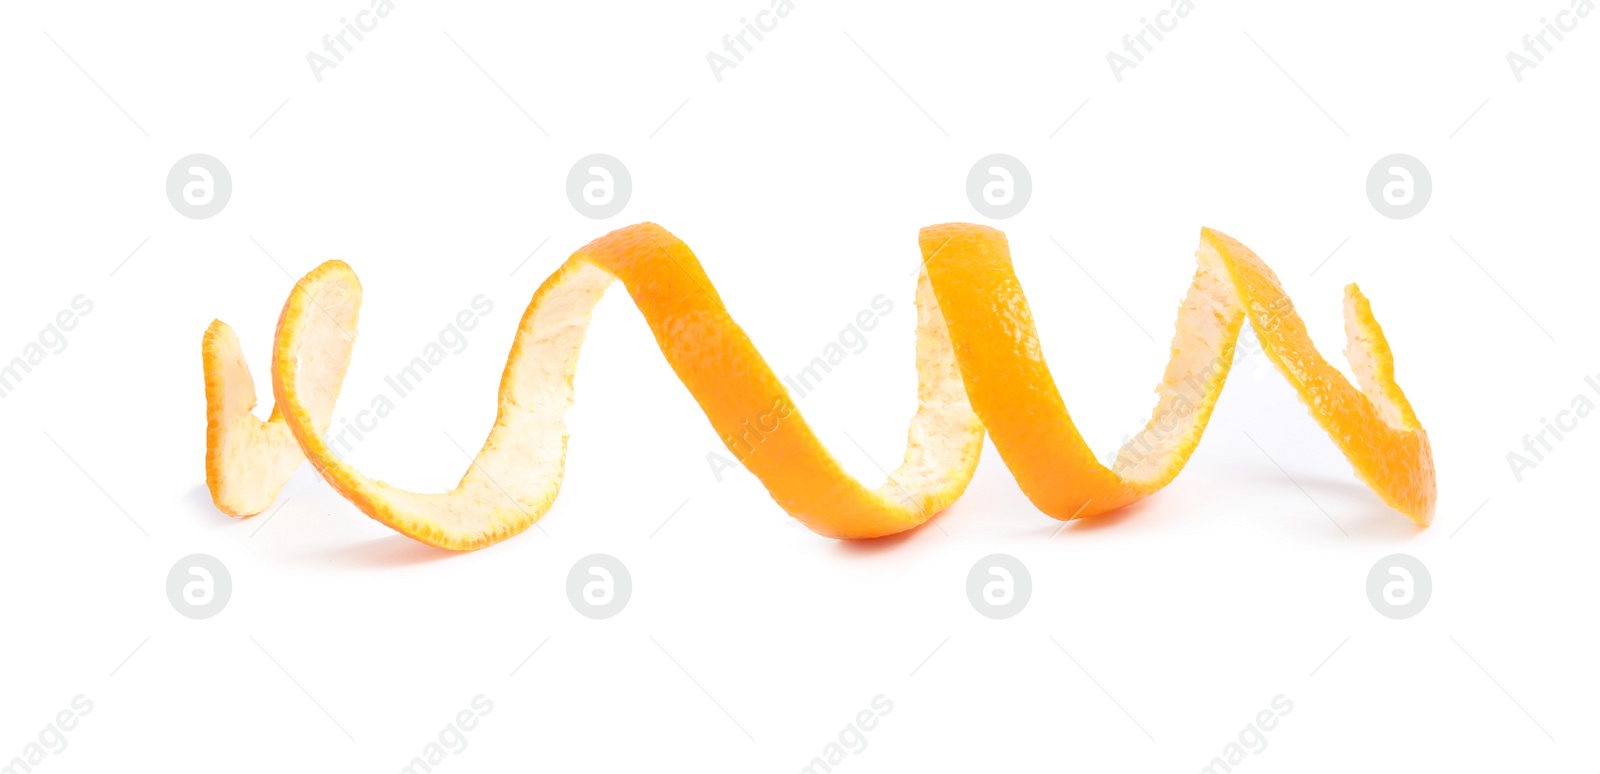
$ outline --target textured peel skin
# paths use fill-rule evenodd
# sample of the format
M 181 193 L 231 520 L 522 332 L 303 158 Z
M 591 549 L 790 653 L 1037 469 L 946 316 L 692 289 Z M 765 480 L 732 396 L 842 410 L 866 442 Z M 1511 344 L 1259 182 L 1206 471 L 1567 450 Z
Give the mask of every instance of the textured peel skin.
M 615 231 L 578 250 L 539 288 L 523 315 L 500 384 L 495 425 L 458 485 L 447 493 L 415 493 L 368 477 L 333 454 L 323 436 L 348 363 L 361 290 L 350 267 L 330 261 L 297 282 L 279 320 L 272 360 L 274 414 L 266 423 L 249 414 L 255 391 L 230 329 L 214 322 L 204 345 L 208 401 L 207 482 L 220 509 L 234 514 L 265 510 L 304 454 L 333 487 L 368 515 L 415 539 L 461 551 L 496 543 L 533 525 L 552 505 L 562 481 L 574 374 L 593 308 L 610 284 L 620 280 L 647 322 L 662 353 L 734 456 L 759 479 L 783 509 L 821 535 L 843 538 L 879 537 L 915 528 L 955 501 L 972 479 L 986 430 L 1025 494 L 1039 509 L 1058 519 L 1083 518 L 1124 506 L 1160 490 L 1181 471 L 1198 444 L 1227 375 L 1242 324 L 1249 319 L 1266 353 L 1366 483 L 1390 506 L 1426 527 L 1434 511 L 1435 487 L 1429 441 L 1393 377 L 1392 354 L 1366 299 L 1353 284 L 1346 291 L 1347 354 L 1360 386 L 1353 385 L 1317 353 L 1278 279 L 1249 249 L 1219 232 L 1202 229 L 1197 271 L 1178 314 L 1169 360 L 1148 427 L 1125 444 L 1112 468 L 1101 465 L 1078 432 L 1048 368 L 1002 232 L 981 225 L 947 224 L 922 229 L 923 261 L 916 286 L 918 399 L 902 463 L 881 486 L 870 489 L 845 471 L 809 427 L 781 382 L 725 308 L 690 248 L 660 226 L 646 222 Z

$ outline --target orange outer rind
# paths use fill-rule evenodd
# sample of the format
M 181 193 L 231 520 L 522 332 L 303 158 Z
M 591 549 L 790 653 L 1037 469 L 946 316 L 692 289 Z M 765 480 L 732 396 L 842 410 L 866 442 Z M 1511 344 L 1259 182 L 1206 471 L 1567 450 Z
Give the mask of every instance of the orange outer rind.
M 335 489 L 371 517 L 417 540 L 463 551 L 496 543 L 531 526 L 551 507 L 562 481 L 575 370 L 591 312 L 608 285 L 620 280 L 645 318 L 664 356 L 730 450 L 788 513 L 821 535 L 865 539 L 912 530 L 955 501 L 973 477 L 986 430 L 1023 491 L 1040 510 L 1060 520 L 1083 518 L 1119 508 L 1153 494 L 1176 477 L 1196 448 L 1229 370 L 1242 323 L 1249 319 L 1264 350 L 1368 486 L 1393 508 L 1425 527 L 1432 519 L 1436 494 L 1429 440 L 1393 377 L 1392 353 L 1365 297 L 1353 283 L 1345 290 L 1346 349 L 1359 389 L 1320 356 L 1275 275 L 1250 249 L 1218 231 L 1202 229 L 1196 274 L 1182 305 L 1156 407 L 1145 429 L 1125 444 L 1112 467 L 1102 466 L 1075 427 L 1048 368 L 1002 232 L 984 226 L 954 223 L 924 228 L 920 240 L 924 259 L 916 289 L 918 399 L 902 463 L 879 488 L 869 488 L 847 473 L 815 436 L 783 385 L 723 305 L 697 259 L 685 244 L 656 224 L 644 223 L 613 231 L 579 250 L 540 286 L 523 315 L 501 380 L 495 425 L 459 484 L 447 493 L 414 493 L 368 477 L 336 456 L 323 438 L 349 361 L 362 290 L 354 274 L 343 262 L 328 261 L 296 283 L 278 321 L 272 364 L 275 409 L 266 423 L 253 417 L 254 388 L 232 331 L 214 321 L 203 343 L 208 405 L 207 483 L 220 510 L 244 516 L 266 510 L 304 454 Z

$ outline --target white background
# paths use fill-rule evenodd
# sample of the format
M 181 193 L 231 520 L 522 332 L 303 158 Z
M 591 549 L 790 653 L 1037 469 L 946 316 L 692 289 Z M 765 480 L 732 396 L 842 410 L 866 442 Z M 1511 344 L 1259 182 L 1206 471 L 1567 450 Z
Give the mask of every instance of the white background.
M 610 4 L 399 4 L 320 84 L 304 59 L 366 3 L 8 4 L 0 30 L 3 244 L 0 357 L 13 358 L 79 293 L 94 309 L 0 406 L 6 508 L 0 548 L 0 762 L 10 761 L 81 692 L 95 707 L 36 770 L 399 771 L 480 693 L 495 707 L 435 771 L 801 771 L 880 693 L 895 707 L 835 771 L 1200 771 L 1280 693 L 1295 707 L 1236 771 L 1589 771 L 1596 767 L 1593 477 L 1600 421 L 1588 418 L 1518 483 L 1505 459 L 1600 373 L 1594 330 L 1597 16 L 1592 14 L 1518 83 L 1505 57 L 1569 0 L 1489 4 L 1355 2 L 1335 7 L 1204 1 L 1118 84 L 1105 57 L 1167 3 L 864 6 L 804 0 L 719 84 L 704 58 L 768 0 Z M 336 417 L 352 417 L 479 292 L 495 303 L 482 325 L 354 453 L 367 473 L 419 491 L 452 486 L 481 440 L 517 318 L 535 288 L 571 251 L 612 228 L 653 219 L 694 248 L 730 309 L 780 374 L 793 374 L 881 292 L 895 309 L 800 408 L 849 470 L 876 485 L 899 458 L 914 400 L 912 291 L 920 226 L 979 217 L 964 195 L 972 162 L 999 151 L 1032 170 L 1033 200 L 1005 229 L 1052 368 L 1077 423 L 1102 454 L 1143 424 L 1202 225 L 1239 237 L 1277 270 L 1325 355 L 1343 368 L 1340 288 L 1358 280 L 1392 341 L 1399 379 L 1432 437 L 1440 490 L 1436 524 L 1420 531 L 1369 494 L 1284 383 L 1260 358 L 1238 365 L 1193 462 L 1172 486 L 1128 510 L 1066 528 L 1031 507 L 990 447 L 966 496 L 929 526 L 897 539 L 846 545 L 799 528 L 741 468 L 716 481 L 705 454 L 723 449 L 620 288 L 601 301 L 580 366 L 565 485 L 540 528 L 471 555 L 445 554 L 371 522 L 302 466 L 270 516 L 235 521 L 215 510 L 205 489 L 201 333 L 214 317 L 235 326 L 268 411 L 267 349 L 291 281 L 329 257 L 349 261 L 367 289 L 359 342 Z M 626 162 L 635 188 L 626 210 L 603 223 L 576 214 L 563 189 L 572 162 L 598 151 Z M 632 570 L 634 597 L 619 617 L 592 622 L 568 605 L 564 578 L 578 558 L 614 554 Z M 1002 551 L 1031 569 L 1033 600 L 1015 619 L 989 621 L 969 606 L 964 581 L 975 560 Z M 234 596 L 218 617 L 192 622 L 168 605 L 164 579 L 176 560 L 201 551 L 230 568 Z M 232 171 L 232 201 L 210 220 L 180 217 L 163 191 L 168 168 L 189 153 L 211 153 Z M 1432 170 L 1432 201 L 1407 221 L 1380 217 L 1363 190 L 1372 163 L 1393 152 L 1415 155 Z M 1418 617 L 1393 622 L 1368 604 L 1365 576 L 1377 560 L 1399 551 L 1430 568 L 1434 596 Z

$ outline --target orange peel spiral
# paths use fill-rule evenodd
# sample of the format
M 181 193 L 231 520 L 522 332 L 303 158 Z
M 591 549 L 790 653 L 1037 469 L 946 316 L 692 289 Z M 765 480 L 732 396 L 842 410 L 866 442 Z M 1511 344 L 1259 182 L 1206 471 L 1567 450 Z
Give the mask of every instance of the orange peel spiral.
M 1043 357 L 1033 319 L 1001 231 L 959 222 L 923 228 L 920 238 L 923 261 L 916 287 L 918 396 L 903 461 L 883 485 L 871 489 L 847 473 L 809 427 L 780 380 L 729 314 L 690 248 L 660 226 L 646 222 L 612 232 L 578 250 L 540 286 L 523 315 L 502 377 L 495 425 L 458 485 L 447 493 L 416 493 L 370 478 L 335 455 L 324 438 L 349 361 L 362 291 L 354 272 L 341 261 L 325 262 L 296 283 L 278 321 L 272 360 L 273 412 L 266 422 L 254 417 L 255 387 L 231 328 L 215 320 L 202 345 L 208 412 L 206 481 L 219 510 L 249 516 L 268 508 L 304 456 L 330 485 L 367 515 L 419 541 L 454 550 L 477 549 L 519 533 L 547 513 L 562 483 L 575 372 L 593 307 L 612 282 L 620 280 L 650 326 L 660 350 L 729 449 L 789 514 L 819 534 L 840 538 L 868 538 L 900 533 L 923 524 L 960 497 L 975 472 L 986 431 L 1018 484 L 1035 506 L 1056 519 L 1086 518 L 1139 501 L 1173 481 L 1195 450 L 1226 379 L 1242 324 L 1249 319 L 1266 354 L 1368 486 L 1391 507 L 1425 527 L 1434 513 L 1436 489 L 1429 439 L 1394 378 L 1392 353 L 1366 299 L 1353 283 L 1345 291 L 1346 354 L 1359 385 L 1353 385 L 1318 353 L 1277 277 L 1250 249 L 1218 231 L 1202 229 L 1194 278 L 1179 311 L 1171 354 L 1148 425 L 1125 444 L 1111 468 L 1098 461 L 1076 428 Z

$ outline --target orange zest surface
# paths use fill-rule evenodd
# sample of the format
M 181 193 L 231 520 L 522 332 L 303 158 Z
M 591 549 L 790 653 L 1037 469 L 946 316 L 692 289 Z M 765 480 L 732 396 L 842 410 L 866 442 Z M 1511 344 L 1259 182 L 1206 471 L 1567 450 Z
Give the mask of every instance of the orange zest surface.
M 972 478 L 986 431 L 1021 488 L 1039 509 L 1058 520 L 1085 518 L 1134 503 L 1172 482 L 1195 450 L 1229 371 L 1241 325 L 1249 319 L 1265 352 L 1368 486 L 1390 506 L 1424 527 L 1431 522 L 1437 492 L 1428 438 L 1393 377 L 1392 353 L 1365 297 L 1353 283 L 1345 291 L 1346 352 L 1359 387 L 1321 357 L 1274 273 L 1248 248 L 1218 231 L 1202 229 L 1196 273 L 1178 314 L 1170 358 L 1148 426 L 1126 443 L 1111 467 L 1102 466 L 1077 430 L 1044 360 L 1029 307 L 1014 272 L 1005 235 L 993 228 L 954 222 L 921 231 L 922 266 L 916 286 L 918 398 L 902 463 L 881 486 L 871 489 L 844 471 L 801 416 L 787 390 L 727 311 L 691 249 L 665 229 L 647 222 L 614 231 L 578 250 L 540 286 L 523 315 L 501 380 L 496 424 L 455 489 L 442 493 L 414 493 L 371 478 L 335 456 L 324 438 L 354 343 L 362 287 L 344 262 L 328 261 L 297 282 L 279 318 L 272 361 L 274 411 L 265 423 L 254 416 L 255 387 L 231 329 L 218 320 L 207 331 L 202 348 L 208 406 L 207 481 L 217 507 L 234 516 L 265 511 L 304 455 L 334 488 L 369 516 L 417 540 L 458 551 L 484 547 L 528 528 L 549 510 L 562 481 L 577 359 L 594 306 L 613 281 L 621 281 L 652 330 L 661 351 L 726 445 L 789 514 L 820 534 L 841 538 L 874 538 L 915 528 L 958 499 Z

